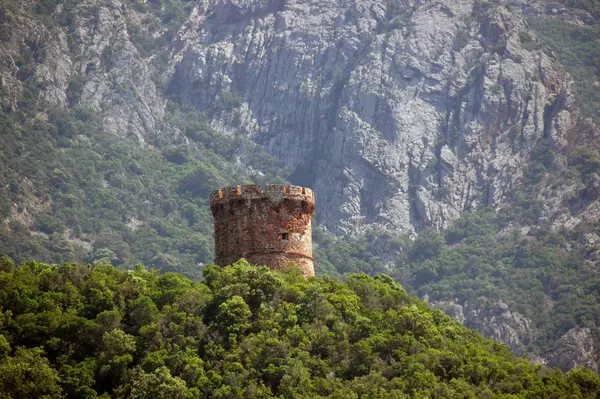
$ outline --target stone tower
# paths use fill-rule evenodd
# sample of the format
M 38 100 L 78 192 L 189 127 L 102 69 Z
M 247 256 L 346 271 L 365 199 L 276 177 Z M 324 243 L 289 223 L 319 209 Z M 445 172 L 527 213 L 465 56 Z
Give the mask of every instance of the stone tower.
M 306 277 L 315 275 L 312 254 L 311 219 L 314 209 L 314 193 L 308 188 L 290 185 L 242 185 L 219 189 L 212 192 L 210 196 L 210 204 L 214 219 L 216 264 L 227 265 L 244 258 L 252 264 L 265 265 L 272 269 L 279 269 L 285 267 L 291 262 L 298 264 Z

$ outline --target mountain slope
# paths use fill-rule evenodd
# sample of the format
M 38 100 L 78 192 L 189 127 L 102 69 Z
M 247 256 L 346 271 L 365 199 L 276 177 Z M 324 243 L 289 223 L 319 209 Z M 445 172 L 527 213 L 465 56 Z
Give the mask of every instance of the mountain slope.
M 153 1 L 147 4 L 89 0 L 59 4 L 43 20 L 23 11 L 40 12 L 35 3 L 18 8 L 6 2 L 5 30 L 12 32 L 2 44 L 4 59 L 2 105 L 15 111 L 21 96 L 37 105 L 81 106 L 99 115 L 104 132 L 133 138 L 142 143 L 176 135 L 165 116 L 165 106 L 169 101 L 207 113 L 213 127 L 225 134 L 246 136 L 264 147 L 292 170 L 291 182 L 313 186 L 322 195 L 318 207 L 321 223 L 336 232 L 359 232 L 370 226 L 413 233 L 431 225 L 441 229 L 465 211 L 508 203 L 511 193 L 519 187 L 536 148 L 547 147 L 558 156 L 548 168 L 565 166 L 564 155 L 577 140 L 577 131 L 587 129 L 576 108 L 572 81 L 537 43 L 536 37 L 521 17 L 496 4 L 479 1 L 405 3 L 381 1 L 339 2 L 250 1 L 228 2 Z
M 413 233 L 431 225 L 441 229 L 464 212 L 483 206 L 500 206 L 508 202 L 513 191 L 522 184 L 529 163 L 537 148 L 549 148 L 557 157 L 549 167 L 560 167 L 581 121 L 574 103 L 573 82 L 538 44 L 536 37 L 520 16 L 493 2 L 470 1 L 396 2 L 381 1 L 339 2 L 210 2 L 199 5 L 186 25 L 178 33 L 169 89 L 200 109 L 207 109 L 218 93 L 225 91 L 237 92 L 244 102 L 240 108 L 214 115 L 220 130 L 250 136 L 293 169 L 291 181 L 312 186 L 321 196 L 317 206 L 321 223 L 332 230 L 347 233 L 374 227 Z

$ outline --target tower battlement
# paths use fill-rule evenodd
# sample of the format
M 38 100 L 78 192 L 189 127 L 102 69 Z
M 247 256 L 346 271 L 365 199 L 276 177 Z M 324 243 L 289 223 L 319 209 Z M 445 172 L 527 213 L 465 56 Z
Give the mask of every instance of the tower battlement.
M 312 190 L 308 188 L 292 185 L 273 184 L 269 185 L 264 185 L 248 184 L 221 188 L 212 192 L 210 196 L 210 200 L 211 208 L 219 204 L 227 203 L 233 200 L 250 200 L 260 198 L 270 199 L 272 201 L 277 201 L 285 199 L 303 201 L 314 205 L 314 194 Z
M 298 264 L 306 277 L 315 275 L 312 255 L 311 218 L 314 211 L 315 200 L 313 191 L 305 187 L 275 184 L 271 185 L 261 185 L 249 184 L 222 188 L 212 192 L 210 196 L 210 204 L 215 226 L 215 248 L 216 256 L 215 263 L 221 265 L 229 264 L 243 258 L 254 264 L 266 265 L 272 269 L 284 268 L 291 263 Z

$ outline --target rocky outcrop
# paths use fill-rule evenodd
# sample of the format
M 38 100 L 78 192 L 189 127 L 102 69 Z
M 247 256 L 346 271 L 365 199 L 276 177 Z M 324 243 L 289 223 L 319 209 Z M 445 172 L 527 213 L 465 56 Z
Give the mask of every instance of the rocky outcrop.
M 506 303 L 500 301 L 490 304 L 483 301 L 466 301 L 461 305 L 454 301 L 435 301 L 430 303 L 431 307 L 442 310 L 451 317 L 460 323 L 475 330 L 485 336 L 510 347 L 513 352 L 521 355 L 525 354 L 525 347 L 535 336 L 534 329 L 529 320 L 517 312 L 511 311 Z
M 427 295 L 423 298 L 432 308 L 442 310 L 459 323 L 475 330 L 485 336 L 508 346 L 513 353 L 526 357 L 535 363 L 559 368 L 565 372 L 575 367 L 583 366 L 600 374 L 600 351 L 598 345 L 598 332 L 589 328 L 579 327 L 572 328 L 553 344 L 553 349 L 539 357 L 526 351 L 526 346 L 536 338 L 535 328 L 527 318 L 517 312 L 511 310 L 507 304 L 501 301 L 490 304 L 484 301 L 466 301 L 461 305 L 458 300 L 450 301 L 429 301 Z
M 210 112 L 222 94 L 235 93 L 243 100 L 239 108 L 214 112 L 214 124 L 225 134 L 243 134 L 260 143 L 294 170 L 293 182 L 314 187 L 317 192 L 320 222 L 336 232 L 351 233 L 374 227 L 413 233 L 428 225 L 441 228 L 464 212 L 485 205 L 503 205 L 509 192 L 519 185 L 533 149 L 543 141 L 559 154 L 568 142 L 567 132 L 575 122 L 573 84 L 550 57 L 533 45 L 536 39 L 522 18 L 499 5 L 472 0 L 393 3 L 381 0 L 347 1 L 239 1 L 219 2 L 203 1 L 180 31 L 167 78 L 171 89 L 199 108 Z
M 507 345 L 513 352 L 523 354 L 528 343 L 535 338 L 533 327 L 528 319 L 517 312 L 510 310 L 508 305 L 500 300 L 490 305 L 486 305 L 474 302 L 474 303 L 465 302 L 466 326 L 473 328 L 485 336 Z
M 86 0 L 78 2 L 66 2 L 59 5 L 49 18 L 67 18 L 62 27 L 47 25 L 29 15 L 36 2 L 24 2 L 18 6 L 13 2 L 2 0 L 2 12 L 0 23 L 5 40 L 0 41 L 0 105 L 14 111 L 28 89 L 37 97 L 31 100 L 39 107 L 45 106 L 74 107 L 80 105 L 103 116 L 105 132 L 112 134 L 136 137 L 141 143 L 156 134 L 164 113 L 164 98 L 153 81 L 153 63 L 142 56 L 131 39 L 130 32 L 141 17 L 117 0 Z
M 449 316 L 453 319 L 460 323 L 461 325 L 465 325 L 466 319 L 464 312 L 464 307 L 460 305 L 454 301 L 438 301 L 430 302 L 427 295 L 422 299 L 427 302 L 428 302 L 429 306 L 435 309 L 441 310 L 445 312 Z
M 589 328 L 575 327 L 570 330 L 561 337 L 555 344 L 553 349 L 546 357 L 548 360 L 547 365 L 565 370 L 581 366 L 594 370 L 596 373 L 600 372 L 599 363 L 599 358 L 600 352 L 598 348 L 597 331 L 595 335 Z
M 81 9 L 71 28 L 77 43 L 77 51 L 74 55 L 78 61 L 74 66 L 74 73 L 85 77 L 79 102 L 103 114 L 106 131 L 120 135 L 133 135 L 142 142 L 156 132 L 158 122 L 162 121 L 164 106 L 162 94 L 156 87 L 152 78 L 152 64 L 140 54 L 130 37 L 130 31 L 135 24 L 128 10 L 121 2 L 114 0 L 99 2 L 95 0 L 87 0 L 77 6 Z M 87 14 L 83 11 L 93 8 L 94 12 Z

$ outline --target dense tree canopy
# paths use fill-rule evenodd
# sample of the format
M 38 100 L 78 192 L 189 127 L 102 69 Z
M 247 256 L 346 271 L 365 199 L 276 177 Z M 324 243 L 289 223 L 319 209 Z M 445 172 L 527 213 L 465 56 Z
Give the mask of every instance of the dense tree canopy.
M 106 264 L 86 265 L 67 264 L 60 266 L 27 262 L 16 268 L 7 257 L 0 261 L 0 398 L 48 397 L 91 398 L 95 397 L 134 398 L 320 398 L 493 398 L 597 398 L 600 380 L 591 372 L 578 368 L 566 374 L 513 357 L 507 348 L 482 337 L 408 295 L 401 286 L 385 275 L 352 274 L 345 283 L 330 277 L 305 280 L 296 269 L 276 273 L 241 262 L 228 267 L 206 266 L 204 282 L 194 282 L 177 274 L 149 271 L 140 266 L 125 272 Z

